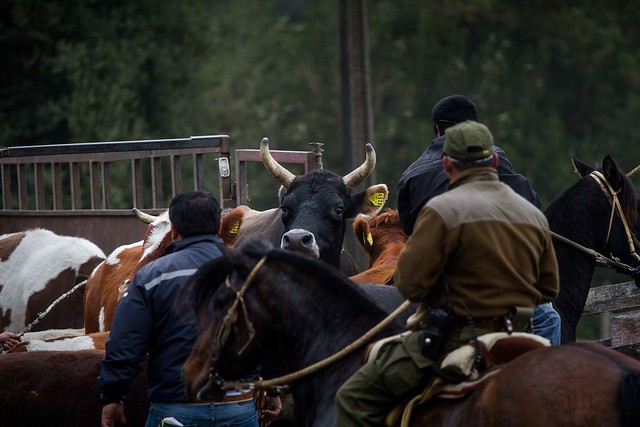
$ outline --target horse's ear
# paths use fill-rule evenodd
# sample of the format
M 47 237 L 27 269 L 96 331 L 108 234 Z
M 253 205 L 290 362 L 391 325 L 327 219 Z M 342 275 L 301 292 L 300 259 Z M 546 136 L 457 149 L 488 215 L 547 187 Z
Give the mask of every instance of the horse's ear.
M 574 167 L 574 172 L 575 172 L 581 177 L 583 177 L 589 174 L 595 170 L 594 168 L 590 166 L 583 162 L 574 155 L 573 154 L 571 159 Z
M 616 191 L 620 189 L 622 185 L 621 174 L 616 164 L 610 155 L 607 155 L 604 159 L 602 165 L 602 173 L 613 188 Z

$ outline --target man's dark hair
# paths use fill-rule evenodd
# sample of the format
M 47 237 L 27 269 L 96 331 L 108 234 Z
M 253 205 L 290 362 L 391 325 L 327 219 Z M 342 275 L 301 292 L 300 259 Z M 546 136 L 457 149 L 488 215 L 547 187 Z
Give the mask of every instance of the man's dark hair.
M 452 95 L 441 99 L 441 100 L 436 103 L 432 110 L 432 122 L 435 127 L 436 123 L 441 131 L 449 127 L 467 120 L 477 121 L 477 113 L 475 104 L 468 98 L 462 95 Z
M 182 237 L 188 237 L 198 235 L 209 234 L 216 235 L 220 226 L 221 210 L 217 198 L 208 192 L 198 191 L 191 191 L 176 195 L 171 201 L 169 208 L 169 218 L 175 229 Z

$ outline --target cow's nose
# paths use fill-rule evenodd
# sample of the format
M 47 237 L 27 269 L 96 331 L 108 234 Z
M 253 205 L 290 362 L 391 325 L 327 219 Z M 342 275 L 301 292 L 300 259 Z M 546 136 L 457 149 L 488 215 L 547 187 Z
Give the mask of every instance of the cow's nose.
M 287 250 L 296 251 L 315 258 L 319 258 L 319 250 L 314 234 L 308 231 L 301 229 L 293 229 L 284 234 L 281 241 L 281 248 Z

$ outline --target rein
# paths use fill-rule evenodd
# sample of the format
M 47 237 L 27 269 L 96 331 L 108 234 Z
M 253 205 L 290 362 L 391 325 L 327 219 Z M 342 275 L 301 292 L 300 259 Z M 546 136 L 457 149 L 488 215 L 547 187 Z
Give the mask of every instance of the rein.
M 223 387 L 226 390 L 236 390 L 240 388 L 252 388 L 261 389 L 280 388 L 283 384 L 297 380 L 314 373 L 326 367 L 349 354 L 366 343 L 370 339 L 378 333 L 401 314 L 405 310 L 411 305 L 410 301 L 406 300 L 384 319 L 373 327 L 363 335 L 342 349 L 328 357 L 306 367 L 292 373 L 268 380 L 260 380 L 252 382 L 224 382 Z
M 216 337 L 216 351 L 210 362 L 209 382 L 198 391 L 197 398 L 201 399 L 203 391 L 207 390 L 214 384 L 223 390 L 240 390 L 248 388 L 261 389 L 282 388 L 283 384 L 294 381 L 316 372 L 344 357 L 363 345 L 371 338 L 388 325 L 410 306 L 411 301 L 405 301 L 384 319 L 359 338 L 334 354 L 309 366 L 289 374 L 267 380 L 261 380 L 249 382 L 232 382 L 223 380 L 215 370 L 216 365 L 221 356 L 222 349 L 228 338 L 233 325 L 237 320 L 237 314 L 238 306 L 242 304 L 245 317 L 250 333 L 249 341 L 240 351 L 244 351 L 256 334 L 248 316 L 243 298 L 249 286 L 254 279 L 258 271 L 266 261 L 266 255 L 254 266 L 249 275 L 236 295 L 236 299 L 223 319 L 223 323 Z M 225 285 L 230 288 L 228 278 Z
M 614 216 L 617 214 L 621 221 L 625 230 L 631 254 L 636 260 L 640 261 L 640 257 L 636 252 L 636 247 L 638 241 L 633 234 L 630 229 L 618 198 L 619 191 L 614 190 L 601 172 L 597 171 L 593 171 L 590 175 L 596 182 L 599 186 L 612 207 L 605 245 L 608 241 L 610 236 Z M 550 230 L 552 236 L 586 253 L 595 259 L 599 263 L 611 267 L 615 267 L 626 271 L 632 275 L 640 273 L 639 269 L 630 266 L 614 258 L 608 258 L 594 250 L 583 246 L 567 238 Z

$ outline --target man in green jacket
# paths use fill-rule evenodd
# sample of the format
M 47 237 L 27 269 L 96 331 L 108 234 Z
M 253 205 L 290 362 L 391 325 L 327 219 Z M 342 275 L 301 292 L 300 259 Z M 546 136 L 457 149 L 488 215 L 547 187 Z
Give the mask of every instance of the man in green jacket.
M 467 121 L 447 129 L 443 153 L 443 166 L 450 180 L 448 191 L 430 200 L 418 214 L 413 233 L 400 254 L 394 279 L 400 293 L 409 300 L 420 303 L 424 313 L 436 314 L 435 307 L 446 303 L 453 315 L 449 328 L 438 331 L 434 316 L 427 315 L 420 329 L 385 343 L 373 359 L 369 361 L 340 388 L 336 397 L 339 426 L 381 426 L 395 405 L 422 392 L 432 374 L 430 366 L 444 354 L 468 342 L 475 334 L 468 326 L 467 318 L 472 317 L 477 335 L 510 330 L 508 314 L 514 307 L 533 308 L 537 305 L 551 301 L 559 291 L 558 267 L 546 218 L 541 211 L 498 180 L 496 169 L 498 158 L 493 147 L 493 138 L 488 128 L 477 122 Z M 528 322 L 513 326 L 513 330 L 530 332 Z

